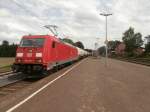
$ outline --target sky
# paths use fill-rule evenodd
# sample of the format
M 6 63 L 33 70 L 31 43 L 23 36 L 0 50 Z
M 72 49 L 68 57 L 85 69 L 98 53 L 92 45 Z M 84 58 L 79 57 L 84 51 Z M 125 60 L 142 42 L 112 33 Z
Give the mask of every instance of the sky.
M 18 43 L 23 35 L 33 34 L 50 34 L 49 30 L 43 27 L 45 25 L 57 25 L 58 27 L 59 37 L 62 38 L 67 37 L 75 41 L 82 41 L 86 49 L 87 48 L 94 48 L 94 43 L 98 41 L 100 47 L 103 45 L 105 40 L 105 17 L 98 15 L 101 13 L 112 13 L 113 15 L 108 17 L 108 40 L 121 40 L 123 32 L 129 28 L 130 26 L 135 28 L 135 32 L 141 32 L 144 39 L 144 37 L 150 34 L 150 1 L 148 0 L 0 0 L 0 44 L 3 40 L 7 40 L 11 43 Z

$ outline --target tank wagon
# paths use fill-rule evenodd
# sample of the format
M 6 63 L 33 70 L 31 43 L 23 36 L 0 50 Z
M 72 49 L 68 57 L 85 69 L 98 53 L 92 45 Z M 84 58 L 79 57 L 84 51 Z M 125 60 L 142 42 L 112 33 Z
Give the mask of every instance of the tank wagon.
M 23 36 L 23 37 L 18 48 L 17 48 L 15 61 L 12 67 L 12 70 L 15 72 L 31 73 L 32 72 L 43 72 L 43 73 L 51 69 L 60 65 L 78 60 L 81 57 L 87 56 L 88 54 L 88 52 L 76 47 L 69 44 L 64 43 L 54 36 L 48 35 L 26 35 L 28 36 Z

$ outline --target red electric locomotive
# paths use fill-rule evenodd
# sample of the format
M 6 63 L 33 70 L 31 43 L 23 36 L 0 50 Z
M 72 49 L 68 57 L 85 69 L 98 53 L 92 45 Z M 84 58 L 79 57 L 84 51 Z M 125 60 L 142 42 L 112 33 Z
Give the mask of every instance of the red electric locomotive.
M 71 62 L 78 59 L 78 53 L 77 49 L 73 46 L 67 44 L 63 42 L 59 39 L 54 36 L 46 35 L 29 35 L 27 36 L 23 36 L 22 40 L 21 40 L 20 44 L 17 49 L 16 54 L 16 58 L 14 63 L 12 67 L 13 71 L 18 71 L 26 73 L 30 73 L 34 71 L 40 71 L 44 72 L 53 68 L 54 67 L 70 62 Z

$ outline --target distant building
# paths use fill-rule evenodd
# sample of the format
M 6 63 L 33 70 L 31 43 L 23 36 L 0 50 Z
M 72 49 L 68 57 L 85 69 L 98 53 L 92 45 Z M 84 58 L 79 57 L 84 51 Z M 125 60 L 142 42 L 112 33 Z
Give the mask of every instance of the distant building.
M 145 49 L 142 47 L 137 48 L 135 51 L 134 49 L 134 53 L 137 55 L 140 55 L 144 53 Z
M 125 49 L 126 45 L 122 42 L 120 44 L 119 43 L 115 49 L 116 56 L 117 55 L 124 55 L 125 51 Z
M 149 42 L 150 44 L 150 36 L 146 37 L 145 37 L 147 45 Z

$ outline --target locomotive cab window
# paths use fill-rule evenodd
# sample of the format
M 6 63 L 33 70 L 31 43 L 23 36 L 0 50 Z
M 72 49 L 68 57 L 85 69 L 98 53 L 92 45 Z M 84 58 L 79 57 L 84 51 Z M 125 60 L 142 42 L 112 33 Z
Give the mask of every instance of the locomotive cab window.
M 56 42 L 54 40 L 52 43 L 52 48 L 55 48 L 56 46 Z
M 21 40 L 20 47 L 42 47 L 44 44 L 45 39 L 43 38 L 24 38 Z

